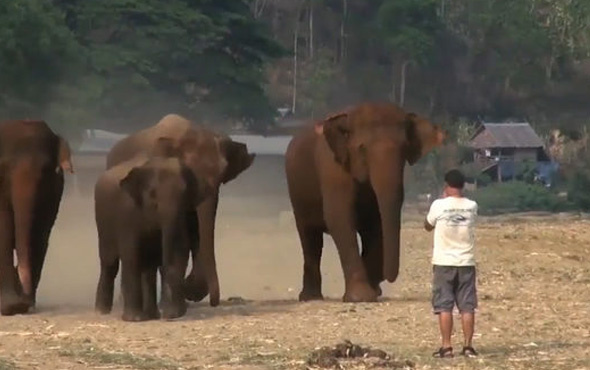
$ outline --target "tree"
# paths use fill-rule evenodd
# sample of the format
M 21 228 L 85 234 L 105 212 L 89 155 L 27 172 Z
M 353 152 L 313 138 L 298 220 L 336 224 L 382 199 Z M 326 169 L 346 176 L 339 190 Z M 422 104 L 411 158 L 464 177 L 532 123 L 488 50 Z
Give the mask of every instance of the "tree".
M 436 1 L 432 0 L 385 0 L 378 11 L 378 20 L 387 45 L 392 51 L 392 64 L 399 64 L 400 72 L 400 80 L 399 105 L 404 107 L 405 97 L 406 76 L 408 65 L 415 63 L 422 65 L 427 64 L 432 57 L 435 35 L 439 28 L 439 24 Z
M 80 50 L 73 35 L 64 24 L 64 15 L 45 0 L 16 0 L 0 2 L 0 87 L 0 111 L 4 117 L 42 117 L 52 99 L 54 85 L 60 81 L 76 67 Z
M 89 54 L 88 71 L 103 78 L 99 80 L 102 91 L 100 111 L 102 116 L 120 123 L 135 119 L 143 122 L 171 111 L 178 111 L 204 119 L 239 119 L 250 123 L 268 120 L 273 114 L 262 86 L 264 82 L 263 67 L 272 59 L 282 55 L 284 49 L 271 38 L 265 26 L 255 20 L 246 1 L 204 1 L 172 0 L 165 4 L 156 0 L 115 0 L 107 2 L 73 1 L 56 3 L 69 14 L 69 25 Z

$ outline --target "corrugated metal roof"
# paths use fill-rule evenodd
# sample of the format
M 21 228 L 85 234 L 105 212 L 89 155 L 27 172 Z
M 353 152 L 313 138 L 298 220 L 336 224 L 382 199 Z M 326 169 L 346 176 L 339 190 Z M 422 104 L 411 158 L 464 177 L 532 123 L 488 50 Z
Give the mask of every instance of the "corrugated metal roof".
M 544 144 L 529 123 L 483 123 L 470 140 L 470 146 L 481 149 L 486 148 L 536 148 L 543 147 Z

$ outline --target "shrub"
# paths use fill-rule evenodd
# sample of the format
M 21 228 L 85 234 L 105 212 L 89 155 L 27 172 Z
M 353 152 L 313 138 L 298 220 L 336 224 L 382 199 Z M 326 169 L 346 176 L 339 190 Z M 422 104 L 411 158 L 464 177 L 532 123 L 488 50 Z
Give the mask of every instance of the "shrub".
M 478 202 L 480 214 L 496 214 L 506 212 L 541 211 L 550 211 L 552 212 L 567 209 L 567 203 L 551 191 L 543 186 L 535 184 L 529 184 L 519 181 L 506 182 L 506 183 L 495 184 L 476 190 L 469 195 Z
M 582 171 L 577 171 L 572 175 L 567 184 L 568 201 L 569 201 L 577 208 L 586 211 L 590 210 L 590 178 L 588 174 Z

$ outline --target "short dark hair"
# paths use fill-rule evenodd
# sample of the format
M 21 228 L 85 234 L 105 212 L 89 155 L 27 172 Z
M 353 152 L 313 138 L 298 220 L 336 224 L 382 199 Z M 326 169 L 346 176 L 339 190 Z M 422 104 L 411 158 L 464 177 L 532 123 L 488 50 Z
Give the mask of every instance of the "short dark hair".
M 462 172 L 456 169 L 452 169 L 446 173 L 444 179 L 446 183 L 449 187 L 459 189 L 463 189 L 465 184 L 465 178 Z

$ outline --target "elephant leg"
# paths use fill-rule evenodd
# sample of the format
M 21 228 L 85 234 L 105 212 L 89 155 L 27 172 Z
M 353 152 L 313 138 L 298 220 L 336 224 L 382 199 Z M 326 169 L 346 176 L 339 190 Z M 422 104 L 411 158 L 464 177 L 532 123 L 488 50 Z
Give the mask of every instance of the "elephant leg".
M 102 214 L 102 217 L 97 217 L 97 225 L 100 265 L 100 275 L 97 287 L 95 301 L 95 311 L 101 314 L 108 314 L 111 312 L 113 305 L 115 279 L 119 271 L 120 260 L 119 256 L 119 240 L 114 236 L 116 232 L 115 228 L 110 225 L 105 225 L 103 218 L 107 216 Z M 121 288 L 121 295 L 124 293 Z M 121 287 L 123 286 L 121 280 Z
M 199 244 L 197 249 L 195 245 L 191 246 L 192 260 L 193 264 L 191 272 L 185 279 L 184 286 L 185 296 L 187 300 L 199 302 L 209 294 L 210 306 L 216 307 L 220 303 L 220 293 L 218 277 L 216 266 L 214 246 L 215 221 L 218 202 L 218 194 L 202 202 L 197 208 L 197 213 L 199 228 Z
M 165 273 L 163 267 L 164 266 L 159 266 L 158 270 L 160 278 L 160 300 L 159 304 L 161 308 L 162 307 L 167 304 L 168 304 L 170 297 L 169 291 L 166 287 L 165 282 Z
M 143 307 L 143 311 L 147 319 L 159 319 L 160 315 L 157 303 L 157 279 L 158 265 L 151 265 L 144 269 L 141 276 Z
M 330 212 L 325 212 L 325 217 L 329 232 L 338 250 L 345 281 L 345 293 L 343 297 L 343 302 L 373 302 L 377 300 L 377 294 L 374 289 L 370 286 L 367 274 L 359 252 L 355 223 L 351 205 L 347 206 L 346 202 L 337 201 L 346 198 L 340 197 L 335 200 L 324 204 L 325 210 L 329 208 Z
M 32 263 L 31 267 L 32 277 L 32 282 L 33 288 L 30 299 L 31 299 L 31 307 L 35 308 L 36 302 L 36 296 L 38 287 L 40 282 L 42 271 L 48 247 L 50 229 L 41 232 L 37 234 L 34 241 L 32 251 Z
M 187 300 L 195 302 L 199 302 L 203 300 L 209 293 L 206 277 L 205 277 L 203 265 L 200 259 L 199 260 L 198 252 L 191 252 L 192 258 L 192 265 L 191 272 L 186 276 L 184 286 L 185 296 Z
M 185 298 L 184 285 L 183 278 L 187 267 L 188 257 L 188 249 L 178 248 L 172 251 L 163 251 L 170 254 L 166 257 L 165 256 L 163 267 L 165 270 L 165 284 L 168 296 L 167 302 L 163 306 L 162 317 L 166 319 L 173 319 L 185 315 L 187 308 L 187 304 Z
M 304 261 L 303 282 L 303 288 L 299 295 L 299 301 L 322 300 L 323 298 L 321 287 L 322 283 L 321 271 L 320 271 L 323 246 L 323 234 L 322 229 L 310 227 L 305 225 L 301 225 L 302 222 L 297 222 L 297 226 L 302 248 Z
M 31 296 L 32 307 L 35 307 L 37 290 L 39 285 L 45 260 L 52 228 L 53 228 L 58 212 L 63 190 L 63 181 L 58 179 L 57 187 L 49 196 L 45 201 L 40 202 L 39 218 L 34 226 L 33 230 L 38 230 L 33 237 L 31 269 L 33 290 Z
M 132 245 L 125 243 L 122 248 L 129 248 L 122 257 L 122 285 L 124 304 L 124 312 L 122 318 L 125 321 L 143 321 L 148 319 L 143 311 L 143 305 L 141 279 L 142 265 L 136 245 Z
M 376 292 L 379 297 L 383 294 L 379 284 L 383 281 L 383 275 L 382 271 L 383 267 L 383 249 L 381 228 L 379 218 L 376 221 L 364 226 L 359 232 L 362 243 L 362 257 L 364 266 L 367 273 L 370 285 Z
M 9 315 L 22 314 L 28 312 L 29 306 L 27 301 L 23 296 L 19 278 L 16 270 L 14 266 L 14 225 L 12 217 L 12 213 L 7 205 L 3 204 L 0 207 L 0 313 L 3 315 Z
M 101 258 L 101 269 L 99 281 L 96 294 L 95 305 L 95 310 L 101 314 L 107 314 L 111 312 L 113 306 L 114 286 L 115 281 L 119 268 L 119 259 L 115 257 L 109 259 L 105 258 Z

